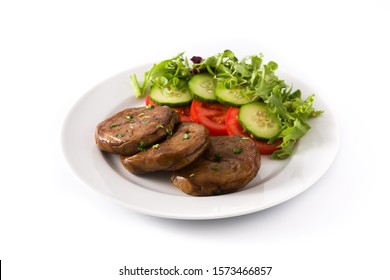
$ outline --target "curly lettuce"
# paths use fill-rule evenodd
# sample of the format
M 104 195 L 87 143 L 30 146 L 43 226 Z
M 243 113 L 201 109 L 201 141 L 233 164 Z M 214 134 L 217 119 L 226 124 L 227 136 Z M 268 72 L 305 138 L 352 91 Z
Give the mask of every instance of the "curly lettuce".
M 137 98 L 145 96 L 150 90 L 152 86 L 166 87 L 173 91 L 180 91 L 186 87 L 187 87 L 188 80 L 192 77 L 192 70 L 187 59 L 182 55 L 185 53 L 181 53 L 176 56 L 170 59 L 166 60 L 154 65 L 149 71 L 145 72 L 142 85 L 140 85 L 135 74 L 129 76 L 135 90 L 135 95 Z
M 196 73 L 207 72 L 211 74 L 216 80 L 218 85 L 223 86 L 228 89 L 238 88 L 250 101 L 262 100 L 280 121 L 282 125 L 280 132 L 274 138 L 269 139 L 269 143 L 273 143 L 277 138 L 283 140 L 279 147 L 280 148 L 270 156 L 274 159 L 284 159 L 290 156 L 297 141 L 307 133 L 311 128 L 306 119 L 321 115 L 323 111 L 317 110 L 313 107 L 314 99 L 314 94 L 303 100 L 299 89 L 295 91 L 276 75 L 278 64 L 273 61 L 264 63 L 262 54 L 257 55 L 247 56 L 239 60 L 232 51 L 226 50 L 223 52 L 203 59 L 200 57 L 193 57 L 191 60 L 193 63 L 191 68 L 188 61 L 181 53 L 171 59 L 165 60 L 153 66 L 150 71 L 144 73 L 144 77 L 142 85 L 140 85 L 135 74 L 129 77 L 134 87 L 136 97 L 141 97 L 148 93 L 152 86 L 158 86 L 168 88 L 171 90 L 180 90 L 187 87 L 189 79 Z

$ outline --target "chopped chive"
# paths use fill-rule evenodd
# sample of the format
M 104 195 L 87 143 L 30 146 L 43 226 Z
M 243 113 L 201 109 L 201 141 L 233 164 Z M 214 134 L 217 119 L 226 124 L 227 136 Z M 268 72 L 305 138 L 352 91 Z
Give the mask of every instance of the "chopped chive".
M 151 147 L 154 149 L 158 149 L 160 145 L 161 144 L 156 144 Z
M 122 137 L 126 135 L 123 133 L 117 133 L 116 136 L 118 137 Z
M 243 148 L 241 147 L 237 147 L 237 146 L 233 148 L 233 152 L 236 154 L 240 154 L 243 150 Z
M 114 123 L 112 124 L 111 124 L 110 128 L 116 127 L 121 125 L 122 124 Z
M 183 136 L 183 138 L 184 140 L 188 140 L 190 137 L 188 133 L 185 133 Z
M 165 127 L 161 124 L 159 124 L 155 127 L 158 128 L 163 128 Z
M 209 167 L 213 170 L 219 170 L 219 168 L 218 164 L 214 164 Z
M 124 117 L 129 121 L 130 121 L 134 119 L 134 116 L 132 114 L 128 114 Z
M 150 120 L 146 120 L 141 123 L 145 125 L 151 122 Z
M 154 107 L 154 106 L 150 104 L 151 105 L 147 105 L 146 108 L 149 109 L 153 109 Z
M 146 149 L 146 144 L 142 141 L 138 143 L 137 146 L 138 150 L 143 151 L 147 150 Z

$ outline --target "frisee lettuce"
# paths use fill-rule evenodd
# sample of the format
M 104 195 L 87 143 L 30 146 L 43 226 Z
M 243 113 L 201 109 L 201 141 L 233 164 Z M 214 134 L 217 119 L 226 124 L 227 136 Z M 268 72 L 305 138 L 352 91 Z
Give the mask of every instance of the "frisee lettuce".
M 266 103 L 268 107 L 279 119 L 282 124 L 282 128 L 277 136 L 269 140 L 269 144 L 282 137 L 283 141 L 280 145 L 280 149 L 274 152 L 270 157 L 274 159 L 284 159 L 290 156 L 297 141 L 307 133 L 311 127 L 307 122 L 308 118 L 315 117 L 320 115 L 324 112 L 313 108 L 314 94 L 303 100 L 299 89 L 295 91 L 276 75 L 278 64 L 273 61 L 264 63 L 262 54 L 249 56 L 239 60 L 232 51 L 226 50 L 223 52 L 203 59 L 198 63 L 193 63 L 191 68 L 188 60 L 184 57 L 184 53 L 181 53 L 171 59 L 165 60 L 153 66 L 150 71 L 144 73 L 144 77 L 142 85 L 139 84 L 135 74 L 129 77 L 134 87 L 136 97 L 142 97 L 146 95 L 152 86 L 164 87 L 173 91 L 185 88 L 191 77 L 197 73 L 204 72 L 210 73 L 217 80 L 217 86 L 223 86 L 228 89 L 239 89 L 252 101 L 260 100 Z
M 189 65 L 187 58 L 183 56 L 185 53 L 181 53 L 176 56 L 170 59 L 166 60 L 154 65 L 151 70 L 144 73 L 144 77 L 142 85 L 140 85 L 135 74 L 129 76 L 135 90 L 135 94 L 137 98 L 145 96 L 150 90 L 152 86 L 166 87 L 173 91 L 177 90 L 179 91 L 187 87 L 188 80 L 192 77 L 192 70 Z

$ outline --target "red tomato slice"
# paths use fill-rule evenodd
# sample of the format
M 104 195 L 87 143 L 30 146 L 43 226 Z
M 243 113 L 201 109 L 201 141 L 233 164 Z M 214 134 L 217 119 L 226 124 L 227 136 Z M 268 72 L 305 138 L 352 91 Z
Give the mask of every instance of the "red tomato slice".
M 268 155 L 279 149 L 278 146 L 282 143 L 282 139 L 277 140 L 273 143 L 272 144 L 268 144 L 267 142 L 256 139 L 255 140 L 252 136 L 245 132 L 238 120 L 238 116 L 239 108 L 231 107 L 230 107 L 226 114 L 226 121 L 225 119 L 226 128 L 228 135 L 240 135 L 244 136 L 249 137 L 256 143 L 259 149 L 261 155 Z
M 185 107 L 181 107 L 173 108 L 179 115 L 182 122 L 192 122 L 192 120 L 190 116 L 190 106 L 183 106 Z
M 192 121 L 190 115 L 190 106 L 182 106 L 184 107 L 171 108 L 173 109 L 178 113 L 182 122 L 190 122 Z M 147 96 L 145 100 L 145 102 L 146 106 L 150 105 L 155 106 L 157 105 L 152 101 L 151 100 L 149 96 Z
M 202 124 L 208 129 L 211 136 L 228 135 L 226 129 L 225 123 L 225 119 L 226 113 L 229 107 L 221 104 L 213 103 L 209 104 L 201 102 L 193 99 L 191 107 L 190 112 L 191 119 L 195 122 Z

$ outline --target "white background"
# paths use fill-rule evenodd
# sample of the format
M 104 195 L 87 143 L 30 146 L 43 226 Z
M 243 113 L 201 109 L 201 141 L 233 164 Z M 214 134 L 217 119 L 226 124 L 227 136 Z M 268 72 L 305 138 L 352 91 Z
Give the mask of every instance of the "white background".
M 388 161 L 389 117 L 389 5 L 386 0 L 354 1 L 196 1 L 44 1 L 0 1 L 0 70 L 1 118 L 0 255 L 3 279 L 244 279 L 244 277 L 178 277 L 132 278 L 118 275 L 118 270 L 124 266 L 200 268 L 210 269 L 214 266 L 273 266 L 272 274 L 265 279 L 389 279 L 388 263 L 390 250 Z M 60 137 L 63 120 L 74 103 L 93 86 L 112 75 L 135 66 L 168 58 L 182 51 L 195 50 L 207 46 L 215 53 L 228 48 L 253 54 L 263 52 L 266 59 L 278 61 L 280 69 L 307 83 L 333 110 L 339 122 L 341 139 L 339 154 L 326 174 L 307 191 L 286 203 L 258 213 L 229 219 L 202 221 L 183 221 L 155 218 L 130 211 L 103 198 L 81 183 L 70 171 L 62 155 Z

